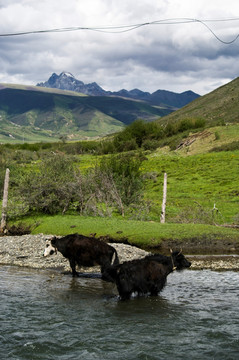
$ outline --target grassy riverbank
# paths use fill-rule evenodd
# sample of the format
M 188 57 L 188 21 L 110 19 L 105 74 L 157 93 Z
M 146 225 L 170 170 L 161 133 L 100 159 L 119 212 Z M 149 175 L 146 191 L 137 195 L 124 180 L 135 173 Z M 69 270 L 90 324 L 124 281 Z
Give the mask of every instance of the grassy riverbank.
M 176 247 L 181 246 L 189 252 L 195 253 L 228 253 L 239 252 L 239 233 L 238 229 L 234 229 L 202 224 L 178 224 L 170 223 L 162 224 L 158 222 L 150 221 L 143 221 L 127 220 L 120 217 L 109 218 L 89 217 L 66 215 L 65 216 L 57 215 L 55 216 L 43 216 L 23 219 L 25 224 L 35 224 L 31 234 L 41 233 L 62 236 L 67 234 L 77 232 L 85 235 L 96 234 L 96 237 L 105 237 L 114 241 L 125 242 L 146 249 L 167 249 L 170 247 Z

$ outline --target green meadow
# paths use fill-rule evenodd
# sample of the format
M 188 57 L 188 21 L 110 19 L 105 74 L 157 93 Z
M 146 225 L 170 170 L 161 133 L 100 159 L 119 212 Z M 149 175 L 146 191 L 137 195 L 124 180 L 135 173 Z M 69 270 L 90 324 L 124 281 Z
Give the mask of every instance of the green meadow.
M 196 247 L 198 243 L 203 242 L 213 243 L 218 242 L 230 242 L 230 244 L 239 241 L 239 237 L 238 230 L 202 224 L 179 224 L 167 223 L 163 224 L 155 221 L 141 221 L 124 219 L 119 217 L 109 218 L 89 217 L 73 215 L 57 215 L 53 216 L 37 216 L 24 219 L 25 223 L 32 224 L 33 226 L 32 234 L 36 234 L 41 233 L 62 236 L 72 233 L 79 233 L 88 236 L 93 234 L 97 237 L 104 237 L 109 240 L 124 242 L 146 249 L 155 248 L 157 249 L 164 241 L 168 242 L 172 241 L 183 246 L 190 242 L 194 242 Z
M 150 178 L 146 181 L 145 192 L 145 199 L 150 200 L 153 205 L 152 214 L 155 220 L 160 213 L 162 200 L 163 176 L 165 171 L 168 177 L 167 196 L 167 204 L 166 217 L 169 222 L 176 222 L 182 220 L 189 222 L 193 222 L 202 220 L 207 217 L 209 222 L 222 223 L 231 223 L 235 222 L 238 216 L 239 204 L 239 190 L 237 185 L 239 176 L 239 151 L 233 152 L 215 152 L 184 157 L 176 154 L 171 154 L 163 155 L 156 152 L 148 156 L 148 160 L 144 162 L 142 170 Z

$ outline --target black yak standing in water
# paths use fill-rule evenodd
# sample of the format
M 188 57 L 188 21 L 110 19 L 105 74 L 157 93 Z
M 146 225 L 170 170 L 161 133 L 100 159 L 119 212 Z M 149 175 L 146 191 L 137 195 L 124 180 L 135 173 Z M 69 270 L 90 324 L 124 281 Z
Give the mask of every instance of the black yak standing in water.
M 138 294 L 145 294 L 149 293 L 152 295 L 157 295 L 162 290 L 166 283 L 167 277 L 174 269 L 181 270 L 185 268 L 189 268 L 191 264 L 180 251 L 171 252 L 171 256 L 166 256 L 159 254 L 149 255 L 144 258 L 125 262 L 117 265 L 106 268 L 104 275 L 116 283 L 119 294 L 122 300 L 129 299 L 133 292 L 138 292 Z

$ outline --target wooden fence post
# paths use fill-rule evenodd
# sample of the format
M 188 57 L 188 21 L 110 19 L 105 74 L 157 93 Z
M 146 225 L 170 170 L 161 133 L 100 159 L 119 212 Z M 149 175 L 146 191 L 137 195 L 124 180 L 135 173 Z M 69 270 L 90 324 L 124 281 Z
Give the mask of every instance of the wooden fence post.
M 164 178 L 163 195 L 162 209 L 161 214 L 161 223 L 165 223 L 165 214 L 166 204 L 167 188 L 167 173 L 164 173 Z
M 9 175 L 10 171 L 7 167 L 6 171 L 4 185 L 3 197 L 2 208 L 2 216 L 1 221 L 0 232 L 2 232 L 3 233 L 6 227 L 7 211 L 8 193 L 9 179 Z

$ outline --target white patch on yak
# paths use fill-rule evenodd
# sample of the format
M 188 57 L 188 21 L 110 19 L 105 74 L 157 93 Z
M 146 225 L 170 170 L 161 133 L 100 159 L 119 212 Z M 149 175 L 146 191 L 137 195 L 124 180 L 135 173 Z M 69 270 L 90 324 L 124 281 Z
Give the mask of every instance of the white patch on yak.
M 46 244 L 45 249 L 43 255 L 45 256 L 54 255 L 52 254 L 56 253 L 56 249 L 51 245 L 51 241 L 50 240 L 46 240 Z

